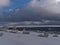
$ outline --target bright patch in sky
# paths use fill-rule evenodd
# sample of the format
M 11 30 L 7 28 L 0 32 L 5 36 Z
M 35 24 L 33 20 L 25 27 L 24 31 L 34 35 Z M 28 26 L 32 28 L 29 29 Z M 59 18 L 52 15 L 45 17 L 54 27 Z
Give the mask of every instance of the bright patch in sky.
M 60 0 L 56 0 L 56 2 L 60 2 Z
M 40 2 L 37 0 L 32 0 L 31 3 L 31 4 L 34 8 L 37 7 L 38 11 L 41 7 L 42 8 L 45 10 L 47 10 L 47 12 L 52 13 L 60 14 L 60 0 L 40 0 Z M 42 1 L 42 2 L 41 3 L 41 1 Z M 38 10 L 38 8 L 39 8 L 39 9 Z
M 10 0 L 0 0 L 0 7 L 3 6 L 9 6 L 10 4 Z

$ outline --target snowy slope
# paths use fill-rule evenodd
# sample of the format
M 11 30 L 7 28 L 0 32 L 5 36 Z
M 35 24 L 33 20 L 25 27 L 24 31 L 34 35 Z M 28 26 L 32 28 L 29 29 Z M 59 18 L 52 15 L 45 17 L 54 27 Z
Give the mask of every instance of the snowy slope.
M 4 34 L 1 38 L 0 36 L 0 45 L 60 45 L 60 37 L 54 37 L 50 36 L 46 38 L 47 37 L 37 37 L 38 34 L 33 32 L 30 32 L 32 33 L 28 35 L 20 33 L 15 34 L 6 32 L 0 32 Z

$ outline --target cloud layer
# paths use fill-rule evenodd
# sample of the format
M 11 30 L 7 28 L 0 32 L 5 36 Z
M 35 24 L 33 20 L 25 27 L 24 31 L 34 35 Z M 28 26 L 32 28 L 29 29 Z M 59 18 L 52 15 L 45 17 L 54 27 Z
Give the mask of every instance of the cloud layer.
M 35 8 L 39 8 L 37 9 L 43 8 L 43 9 L 48 11 L 49 12 L 57 14 L 60 14 L 60 2 L 58 2 L 55 0 L 33 0 L 30 2 L 30 6 L 34 7 Z
M 10 0 L 0 0 L 0 7 L 7 6 L 11 5 L 10 4 Z
M 59 5 L 60 2 L 56 3 L 56 1 L 54 0 L 32 0 L 25 5 L 23 7 L 19 7 L 14 10 L 11 10 L 10 8 L 9 12 L 5 13 L 1 16 L 0 15 L 1 21 L 17 21 L 15 22 L 20 21 L 40 21 L 45 23 L 45 24 L 49 23 L 50 24 L 60 24 L 60 5 L 59 7 L 60 3 Z M 8 2 L 6 5 L 3 6 L 9 6 L 7 4 L 9 4 Z

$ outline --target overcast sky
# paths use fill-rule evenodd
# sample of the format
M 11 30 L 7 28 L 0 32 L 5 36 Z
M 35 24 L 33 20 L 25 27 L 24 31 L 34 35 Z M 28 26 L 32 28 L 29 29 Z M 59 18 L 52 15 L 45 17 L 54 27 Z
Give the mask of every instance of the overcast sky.
M 53 13 L 60 14 L 60 1 L 58 0 L 0 0 L 0 7 L 3 7 L 5 11 L 6 8 L 6 10 L 11 8 L 12 9 L 13 9 L 20 6 L 20 7 L 25 5 L 25 4 L 29 3 L 29 5 L 35 8 L 41 9 L 39 8 L 41 8 L 48 11 L 49 12 Z
M 23 14 L 24 16 L 21 16 L 24 17 L 24 18 L 27 17 L 26 19 L 28 18 L 27 15 L 30 16 L 31 13 L 31 17 L 33 20 L 32 15 L 35 15 L 35 16 L 33 16 L 33 17 L 38 17 L 40 19 L 42 18 L 42 20 L 44 19 L 45 20 L 45 19 L 49 21 L 50 20 L 51 21 L 51 20 L 54 20 L 55 23 L 55 20 L 59 20 L 60 21 L 60 0 L 0 0 L 0 9 L 2 9 L 3 11 L 9 11 L 9 10 L 11 11 L 12 10 L 19 7 L 23 7 L 24 9 L 22 9 L 22 12 L 20 11 L 20 15 L 22 15 Z M 18 16 L 15 16 L 18 17 Z M 29 12 L 27 13 L 27 12 Z M 24 16 L 26 16 L 24 17 Z M 39 17 L 39 16 L 41 16 Z M 18 9 L 19 10 L 19 9 Z M 29 14 L 28 14 L 29 13 Z M 30 18 L 30 17 L 29 18 Z M 36 18 L 37 19 L 37 18 Z

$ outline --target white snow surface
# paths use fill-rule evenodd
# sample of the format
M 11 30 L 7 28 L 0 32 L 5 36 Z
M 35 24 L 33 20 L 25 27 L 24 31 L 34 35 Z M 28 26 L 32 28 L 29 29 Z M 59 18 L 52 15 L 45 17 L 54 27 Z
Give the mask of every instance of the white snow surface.
M 40 37 L 36 36 L 38 35 L 38 33 L 32 32 L 28 35 L 27 34 L 17 33 L 17 34 L 6 32 L 0 32 L 1 33 L 3 33 L 3 36 L 0 37 L 0 45 L 60 45 L 60 37 L 52 37 L 52 35 L 49 35 L 49 37 Z

